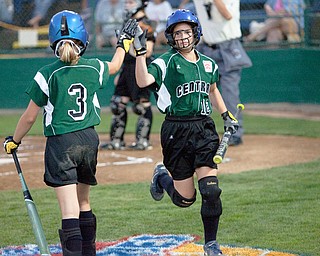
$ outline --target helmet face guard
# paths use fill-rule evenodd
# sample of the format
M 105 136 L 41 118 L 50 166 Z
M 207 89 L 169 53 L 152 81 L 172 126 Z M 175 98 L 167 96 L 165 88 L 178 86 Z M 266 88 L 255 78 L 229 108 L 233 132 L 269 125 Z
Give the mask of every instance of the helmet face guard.
M 85 51 L 88 44 L 88 34 L 85 27 L 84 23 L 80 15 L 72 11 L 65 10 L 58 13 L 53 16 L 50 22 L 49 31 L 49 38 L 50 46 L 56 53 L 56 46 L 59 41 L 64 39 L 73 40 L 77 40 L 81 42 L 81 48 L 80 46 L 81 51 L 79 55 L 82 55 Z
M 195 14 L 194 15 L 191 11 L 182 9 L 178 9 L 169 16 L 167 20 L 165 34 L 166 38 L 168 41 L 167 43 L 174 48 L 179 49 L 177 50 L 182 49 L 177 46 L 175 39 L 174 41 L 173 32 L 173 30 L 175 26 L 179 23 L 188 23 L 191 25 L 193 33 L 194 39 L 193 46 L 197 45 L 199 42 L 202 35 L 202 29 L 199 21 Z

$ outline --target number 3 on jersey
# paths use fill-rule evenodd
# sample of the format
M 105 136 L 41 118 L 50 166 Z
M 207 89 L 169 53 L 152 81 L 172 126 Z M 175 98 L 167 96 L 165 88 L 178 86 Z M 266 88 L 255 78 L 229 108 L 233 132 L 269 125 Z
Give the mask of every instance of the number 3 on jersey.
M 69 87 L 68 92 L 69 95 L 74 96 L 76 95 L 76 104 L 78 105 L 78 109 L 76 110 L 68 110 L 68 115 L 72 117 L 75 121 L 79 121 L 84 119 L 87 113 L 87 101 L 86 103 L 87 97 L 87 90 L 82 84 L 78 83 L 77 84 L 73 84 Z

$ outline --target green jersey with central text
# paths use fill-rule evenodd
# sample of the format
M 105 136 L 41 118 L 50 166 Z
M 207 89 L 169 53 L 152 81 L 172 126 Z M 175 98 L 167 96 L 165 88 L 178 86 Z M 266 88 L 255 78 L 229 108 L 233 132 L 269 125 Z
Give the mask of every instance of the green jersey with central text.
M 191 62 L 186 59 L 176 50 L 174 48 L 163 54 L 151 63 L 148 68 L 148 72 L 153 75 L 158 86 L 156 91 L 157 105 L 161 112 L 173 116 L 187 116 L 210 115 L 212 112 L 212 106 L 209 98 L 209 94 L 211 85 L 218 81 L 219 76 L 218 67 L 212 59 L 196 51 L 196 53 L 199 57 L 196 62 Z
M 40 107 L 44 107 L 44 115 L 43 119 L 44 131 L 44 136 L 50 136 L 64 134 L 80 130 L 100 124 L 100 106 L 97 95 L 97 90 L 105 86 L 109 77 L 109 71 L 107 63 L 96 59 L 88 59 L 80 58 L 76 65 L 70 65 L 58 60 L 53 63 L 43 67 L 36 74 L 32 83 L 26 91 L 34 102 Z

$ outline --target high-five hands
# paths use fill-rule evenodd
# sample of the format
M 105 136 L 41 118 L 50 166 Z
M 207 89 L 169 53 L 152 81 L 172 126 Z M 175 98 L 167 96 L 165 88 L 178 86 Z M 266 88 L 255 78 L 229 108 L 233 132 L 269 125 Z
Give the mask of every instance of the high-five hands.
M 116 31 L 117 36 L 118 40 L 117 43 L 117 47 L 120 47 L 124 49 L 126 53 L 129 51 L 130 45 L 133 41 L 135 36 L 138 23 L 135 19 L 129 19 L 124 25 L 121 31 Z
M 135 49 L 136 55 L 137 56 L 141 56 L 146 54 L 147 52 L 146 45 L 147 37 L 146 39 L 147 34 L 147 30 L 144 30 L 144 32 L 138 24 L 136 31 L 133 44 Z

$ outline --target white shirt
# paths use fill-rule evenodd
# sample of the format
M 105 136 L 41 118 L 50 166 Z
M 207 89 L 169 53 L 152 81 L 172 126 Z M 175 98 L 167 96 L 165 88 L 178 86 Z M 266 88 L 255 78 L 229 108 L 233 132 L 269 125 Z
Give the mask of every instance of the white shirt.
M 208 19 L 208 15 L 206 10 L 204 6 L 205 1 L 209 1 L 207 0 L 194 0 L 198 18 L 202 27 L 203 35 L 203 40 L 208 44 L 215 44 L 234 39 L 242 37 L 240 26 L 240 0 L 223 0 L 226 7 L 232 16 L 232 20 L 227 20 L 222 16 L 218 10 L 215 5 L 214 0 L 209 0 L 212 3 L 211 8 L 211 20 Z
M 145 9 L 146 14 L 149 19 L 157 22 L 156 32 L 160 32 L 165 30 L 166 26 L 166 21 L 169 15 L 170 16 L 173 12 L 173 10 L 169 2 L 165 0 L 159 4 L 155 4 L 155 3 L 150 1 L 148 5 Z
M 95 15 L 96 23 L 97 23 L 102 25 L 102 34 L 106 36 L 115 36 L 115 30 L 120 29 L 121 29 L 122 24 L 123 20 L 124 0 L 120 0 L 115 4 L 110 3 L 110 0 L 100 0 L 97 4 L 97 6 L 95 10 Z

